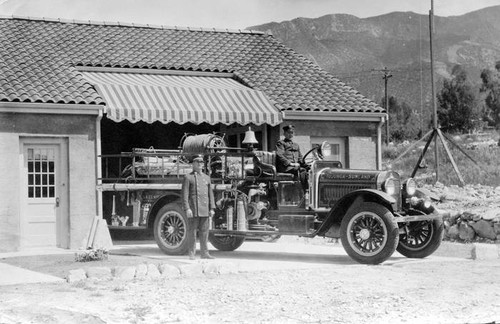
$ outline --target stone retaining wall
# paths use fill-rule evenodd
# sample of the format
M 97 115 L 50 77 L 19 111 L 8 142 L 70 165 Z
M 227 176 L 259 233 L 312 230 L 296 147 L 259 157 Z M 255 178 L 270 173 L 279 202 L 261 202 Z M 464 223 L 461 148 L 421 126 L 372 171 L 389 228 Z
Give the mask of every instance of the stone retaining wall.
M 490 210 L 481 215 L 468 212 L 447 212 L 444 218 L 445 238 L 452 241 L 465 242 L 477 242 L 500 243 L 500 211 L 494 210 Z
M 239 272 L 236 265 L 229 262 L 212 261 L 210 262 L 204 262 L 188 263 L 176 266 L 165 263 L 160 264 L 144 263 L 133 266 L 99 267 L 92 267 L 85 269 L 70 270 L 66 278 L 68 283 L 73 283 L 86 280 L 126 280 L 164 279 L 173 279 L 177 278 L 210 275 L 217 275 L 235 273 Z

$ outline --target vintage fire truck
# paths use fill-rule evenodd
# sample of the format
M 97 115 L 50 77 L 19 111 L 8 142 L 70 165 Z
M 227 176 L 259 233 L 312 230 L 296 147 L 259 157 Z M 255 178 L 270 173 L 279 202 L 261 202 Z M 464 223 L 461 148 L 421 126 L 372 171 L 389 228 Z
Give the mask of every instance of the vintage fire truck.
M 440 245 L 443 235 L 443 224 L 442 217 L 425 190 L 417 187 L 413 178 L 402 180 L 398 173 L 391 171 L 376 171 L 344 169 L 340 162 L 331 160 L 330 147 L 326 142 L 304 154 L 303 161 L 308 167 L 309 190 L 305 193 L 299 181 L 290 174 L 276 172 L 276 152 L 256 151 L 251 144 L 244 148 L 227 148 L 222 137 L 215 134 L 185 135 L 179 148 L 175 150 L 135 149 L 131 152 L 102 156 L 103 175 L 97 188 L 103 191 L 103 215 L 112 229 L 148 229 L 152 231 L 159 248 L 167 254 L 178 255 L 187 253 L 187 220 L 181 205 L 181 188 L 183 176 L 191 171 L 190 160 L 195 154 L 204 154 L 205 172 L 211 176 L 217 209 L 211 223 L 209 241 L 217 250 L 234 251 L 243 244 L 246 238 L 276 235 L 292 235 L 311 238 L 317 236 L 340 239 L 345 250 L 352 259 L 365 264 L 378 264 L 385 261 L 396 251 L 409 258 L 423 258 L 432 254 Z

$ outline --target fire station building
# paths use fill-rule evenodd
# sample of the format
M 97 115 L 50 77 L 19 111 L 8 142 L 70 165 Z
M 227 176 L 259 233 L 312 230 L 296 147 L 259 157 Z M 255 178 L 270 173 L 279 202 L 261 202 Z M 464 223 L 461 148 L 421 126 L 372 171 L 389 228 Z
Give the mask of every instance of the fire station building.
M 284 46 L 269 34 L 243 30 L 197 29 L 101 22 L 52 20 L 17 17 L 0 18 L 0 164 L 4 167 L 0 181 L 0 251 L 14 251 L 35 247 L 49 246 L 74 249 L 79 248 L 86 236 L 94 216 L 101 214 L 101 198 L 96 186 L 102 167 L 98 155 L 125 152 L 135 147 L 176 148 L 185 133 L 224 133 L 227 145 L 240 146 L 248 126 L 255 132 L 261 149 L 272 151 L 281 134 L 281 123 L 294 123 L 296 130 L 295 138 L 303 152 L 327 139 L 333 144 L 333 151 L 344 167 L 356 169 L 376 169 L 381 167 L 381 129 L 387 115 L 382 108 L 296 52 Z

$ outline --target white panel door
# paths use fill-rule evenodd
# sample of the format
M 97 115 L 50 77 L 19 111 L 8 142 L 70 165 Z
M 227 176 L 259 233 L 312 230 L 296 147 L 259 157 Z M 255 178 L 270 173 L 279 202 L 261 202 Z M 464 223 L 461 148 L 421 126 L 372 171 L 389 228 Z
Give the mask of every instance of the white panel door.
M 23 165 L 24 185 L 23 192 L 25 204 L 23 209 L 21 241 L 23 247 L 31 247 L 54 246 L 58 245 L 58 226 L 57 221 L 59 202 L 58 186 L 60 173 L 60 146 L 51 144 L 42 144 L 34 145 L 26 144 L 23 151 L 24 161 Z

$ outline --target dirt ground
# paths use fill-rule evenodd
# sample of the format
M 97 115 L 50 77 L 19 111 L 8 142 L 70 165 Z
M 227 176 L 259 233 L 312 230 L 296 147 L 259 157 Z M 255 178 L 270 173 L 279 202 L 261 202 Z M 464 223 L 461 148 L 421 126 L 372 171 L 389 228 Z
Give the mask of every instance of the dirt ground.
M 498 278 L 500 259 L 481 260 L 435 256 L 421 260 L 405 258 L 398 255 L 377 266 L 361 265 L 351 260 L 337 244 L 325 243 L 320 247 L 337 250 L 334 256 L 304 254 L 303 248 L 317 250 L 317 241 L 303 241 L 285 237 L 276 243 L 253 243 L 241 251 L 229 252 L 237 255 L 214 253 L 219 257 L 215 261 L 244 259 L 248 262 L 261 262 L 260 271 L 244 269 L 235 274 L 211 275 L 173 279 L 148 279 L 128 281 L 109 280 L 97 282 L 89 280 L 73 284 L 66 283 L 4 286 L 0 288 L 0 323 L 201 323 L 454 323 L 500 323 L 500 282 Z M 1 261 L 62 277 L 70 269 L 94 266 L 136 265 L 143 262 L 154 263 L 161 261 L 149 257 L 110 255 L 109 261 L 75 263 L 72 255 L 59 255 L 5 259 Z M 289 266 L 285 269 L 275 269 L 265 265 L 277 261 L 307 264 L 301 267 Z M 277 254 L 263 251 L 270 248 L 289 247 L 290 243 L 298 249 Z
M 412 260 L 404 258 L 393 258 L 376 267 L 349 262 L 347 255 L 344 259 L 339 259 L 305 268 L 281 270 L 270 270 L 256 271 L 173 279 L 155 279 L 124 281 L 113 280 L 98 282 L 88 281 L 72 284 L 66 283 L 4 286 L 0 288 L 0 324 L 25 323 L 290 323 L 500 323 L 500 281 L 498 275 L 500 260 L 474 260 L 433 256 L 422 260 Z M 160 263 L 157 259 L 141 256 L 110 255 L 107 261 L 80 263 L 74 262 L 74 255 L 65 255 L 10 258 L 0 261 L 64 278 L 69 270 L 94 266 L 136 265 L 140 263 Z M 487 209 L 497 203 L 496 199 L 483 200 L 472 205 Z M 459 199 L 449 206 L 469 209 L 470 201 L 458 204 Z
M 432 258 L 428 260 L 410 260 L 402 258 L 379 266 L 369 266 L 352 263 L 326 266 L 322 268 L 276 271 L 267 271 L 173 279 L 151 279 L 140 281 L 113 281 L 95 282 L 87 281 L 74 284 L 46 284 L 5 286 L 0 288 L 0 323 L 167 323 L 171 322 L 192 323 L 491 323 L 500 321 L 500 282 L 498 278 L 499 260 L 482 261 L 448 258 Z
M 0 262 L 9 264 L 34 271 L 51 275 L 65 279 L 70 270 L 79 269 L 86 269 L 90 267 L 107 267 L 111 268 L 117 266 L 135 266 L 141 263 L 149 263 L 158 264 L 162 262 L 158 260 L 146 257 L 130 255 L 109 255 L 108 260 L 85 262 L 75 262 L 75 256 L 72 254 L 63 254 L 59 255 L 49 255 L 31 256 L 11 257 L 3 259 L 0 259 Z

